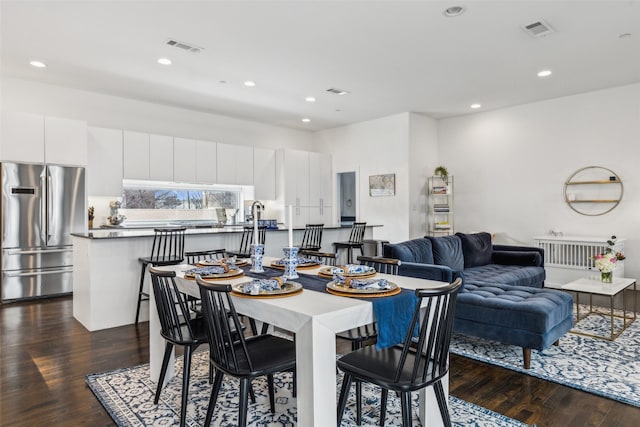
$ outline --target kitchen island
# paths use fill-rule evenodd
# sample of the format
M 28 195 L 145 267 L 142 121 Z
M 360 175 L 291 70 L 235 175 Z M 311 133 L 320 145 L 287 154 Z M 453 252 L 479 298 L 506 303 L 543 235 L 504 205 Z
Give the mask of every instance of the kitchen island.
M 73 233 L 73 316 L 89 331 L 105 329 L 134 323 L 137 303 L 140 269 L 139 258 L 150 255 L 154 233 L 153 229 L 140 229 L 110 228 L 108 229 L 96 229 L 83 233 Z M 243 226 L 228 226 L 226 227 L 196 228 L 186 230 L 185 251 L 192 251 L 223 248 L 230 250 L 239 248 Z M 277 229 L 267 230 L 265 245 L 265 256 L 283 257 L 282 248 L 288 245 L 288 229 L 284 226 Z M 348 240 L 351 227 L 336 226 L 324 226 L 322 245 L 322 251 L 333 252 L 332 242 Z M 304 228 L 293 228 L 293 245 L 301 243 Z M 140 316 L 141 322 L 149 319 L 149 302 L 143 302 Z M 367 225 L 364 239 L 372 239 L 374 225 Z M 145 289 L 150 285 L 147 274 Z

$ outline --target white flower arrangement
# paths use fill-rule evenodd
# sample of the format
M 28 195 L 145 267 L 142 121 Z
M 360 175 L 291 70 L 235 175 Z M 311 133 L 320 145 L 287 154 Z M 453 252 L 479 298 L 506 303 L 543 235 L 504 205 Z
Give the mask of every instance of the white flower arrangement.
M 607 240 L 607 247 L 602 254 L 598 254 L 592 258 L 595 260 L 595 267 L 602 273 L 609 273 L 613 271 L 617 266 L 618 261 L 621 261 L 625 259 L 625 256 L 620 252 L 614 252 L 613 248 L 614 248 L 616 240 L 616 236 L 611 236 L 611 240 Z

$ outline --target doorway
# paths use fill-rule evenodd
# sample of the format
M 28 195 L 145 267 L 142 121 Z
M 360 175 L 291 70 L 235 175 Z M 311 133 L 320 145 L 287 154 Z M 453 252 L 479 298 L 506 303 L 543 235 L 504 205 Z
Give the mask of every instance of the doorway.
M 344 226 L 351 226 L 356 219 L 356 173 L 355 172 L 346 172 L 338 173 L 337 182 L 338 180 L 339 202 L 340 224 Z

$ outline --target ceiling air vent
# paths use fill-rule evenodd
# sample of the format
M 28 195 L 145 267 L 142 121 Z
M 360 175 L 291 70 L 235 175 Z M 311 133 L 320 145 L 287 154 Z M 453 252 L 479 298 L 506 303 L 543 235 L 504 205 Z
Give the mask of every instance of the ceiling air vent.
M 534 38 L 537 38 L 545 36 L 555 32 L 551 26 L 542 20 L 537 21 L 522 27 L 524 31 Z
M 166 44 L 180 49 L 186 51 L 194 53 L 198 53 L 205 48 L 198 47 L 191 44 L 175 40 L 176 39 L 171 39 L 166 42 Z
M 348 94 L 350 93 L 347 91 L 336 88 L 330 88 L 326 90 L 327 92 L 339 95 L 343 95 Z

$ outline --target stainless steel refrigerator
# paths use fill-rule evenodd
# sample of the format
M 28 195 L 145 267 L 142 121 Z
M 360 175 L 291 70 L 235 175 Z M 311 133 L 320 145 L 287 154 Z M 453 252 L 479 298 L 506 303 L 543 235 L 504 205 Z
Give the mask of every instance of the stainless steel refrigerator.
M 85 195 L 85 168 L 37 164 L 0 163 L 2 180 L 1 215 L 2 244 L 1 261 L 1 296 L 2 302 L 59 295 L 72 292 L 73 258 L 70 232 L 83 232 L 86 218 Z

